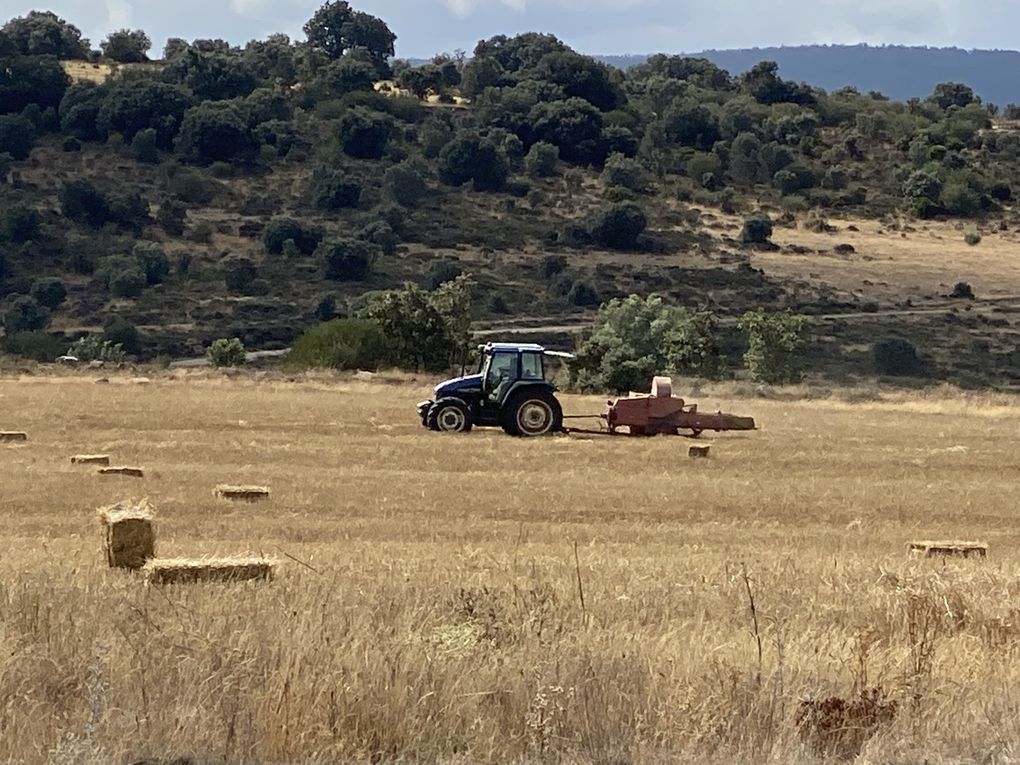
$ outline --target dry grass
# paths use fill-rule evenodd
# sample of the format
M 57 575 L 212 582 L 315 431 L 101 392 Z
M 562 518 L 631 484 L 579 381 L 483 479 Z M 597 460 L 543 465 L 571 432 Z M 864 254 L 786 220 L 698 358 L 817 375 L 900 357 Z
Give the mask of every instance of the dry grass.
M 146 758 L 238 763 L 487 762 L 649 763 L 816 762 L 834 753 L 882 763 L 1017 761 L 1020 719 L 1013 691 L 1018 681 L 1020 533 L 1014 521 L 1020 408 L 1016 400 L 935 392 L 922 397 L 843 394 L 812 400 L 741 397 L 737 385 L 698 393 L 699 405 L 755 416 L 761 432 L 713 435 L 711 461 L 690 461 L 680 438 L 512 440 L 498 432 L 445 437 L 422 431 L 412 409 L 425 387 L 320 381 L 301 384 L 154 377 L 151 386 L 94 385 L 90 378 L 0 380 L 0 400 L 33 434 L 23 448 L 0 450 L 0 542 L 0 762 L 130 762 Z M 115 500 L 116 485 L 80 474 L 61 454 L 107 451 L 150 468 L 144 489 L 160 509 L 160 554 L 191 557 L 244 549 L 284 561 L 274 582 L 159 588 L 105 567 L 92 509 Z M 993 550 L 987 559 L 918 559 L 906 553 L 908 542 L 921 539 L 985 539 Z M 225 475 L 274 487 L 273 506 L 230 509 L 208 491 Z M 602 409 L 601 399 L 568 399 L 568 414 Z

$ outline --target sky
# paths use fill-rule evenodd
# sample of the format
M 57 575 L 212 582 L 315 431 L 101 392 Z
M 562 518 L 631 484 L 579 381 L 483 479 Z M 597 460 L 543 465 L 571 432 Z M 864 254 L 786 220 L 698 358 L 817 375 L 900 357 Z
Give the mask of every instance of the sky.
M 808 44 L 892 44 L 1011 49 L 1020 46 L 1015 30 L 1020 26 L 1019 0 L 699 0 L 395 0 L 354 0 L 353 6 L 383 18 L 397 35 L 397 56 L 424 58 L 439 52 L 471 51 L 477 41 L 496 35 L 532 31 L 550 32 L 587 54 L 677 53 L 716 49 Z M 45 4 L 23 0 L 0 0 L 0 19 L 8 19 L 34 9 L 50 9 L 78 26 L 96 47 L 109 31 L 122 28 L 143 28 L 154 41 L 154 54 L 159 54 L 167 37 L 222 38 L 238 44 L 279 31 L 301 39 L 301 28 L 322 0 L 50 0 Z

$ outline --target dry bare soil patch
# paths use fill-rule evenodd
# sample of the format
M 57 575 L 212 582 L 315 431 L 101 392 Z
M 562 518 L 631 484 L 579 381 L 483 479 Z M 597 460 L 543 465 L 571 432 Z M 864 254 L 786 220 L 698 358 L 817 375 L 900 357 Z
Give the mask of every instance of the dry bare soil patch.
M 413 417 L 423 386 L 313 381 L 299 383 L 166 377 L 146 386 L 72 378 L 0 380 L 0 428 L 28 431 L 28 442 L 0 446 L 0 762 L 118 762 L 186 756 L 197 762 L 525 761 L 530 762 L 813 762 L 831 753 L 890 763 L 975 757 L 1004 762 L 1015 756 L 1018 612 L 1016 479 L 1020 465 L 1020 406 L 1014 400 L 953 396 L 766 400 L 740 397 L 735 387 L 699 394 L 700 405 L 755 416 L 761 432 L 713 436 L 710 460 L 689 460 L 685 439 L 511 439 L 498 432 L 446 437 L 425 432 Z M 157 554 L 166 557 L 264 553 L 283 561 L 272 583 L 145 586 L 139 575 L 106 568 L 95 508 L 126 498 L 148 496 L 157 509 Z M 908 541 L 975 538 L 991 544 L 986 560 L 909 559 Z M 95 452 L 145 468 L 145 479 L 102 478 L 68 457 Z M 271 498 L 258 504 L 226 504 L 211 493 L 222 483 L 271 485 Z M 600 410 L 600 399 L 565 398 L 568 414 Z

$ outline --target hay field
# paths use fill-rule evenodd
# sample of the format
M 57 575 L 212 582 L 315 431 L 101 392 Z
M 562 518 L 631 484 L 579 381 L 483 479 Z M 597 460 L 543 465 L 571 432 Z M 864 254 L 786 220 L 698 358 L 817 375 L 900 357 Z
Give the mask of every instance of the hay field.
M 756 416 L 761 432 L 711 436 L 712 460 L 687 460 L 687 440 L 511 439 L 495 431 L 445 437 L 422 431 L 412 408 L 427 386 L 318 380 L 291 382 L 192 375 L 98 385 L 89 377 L 0 379 L 0 429 L 27 430 L 30 441 L 0 447 L 0 762 L 110 763 L 190 757 L 196 763 L 516 762 L 645 763 L 818 762 L 831 753 L 881 763 L 1018 761 L 1020 736 L 1017 486 L 1020 469 L 1020 406 L 1015 400 L 954 396 L 950 391 L 919 397 L 740 398 L 735 387 L 700 393 L 700 405 Z M 157 507 L 158 556 L 264 554 L 282 561 L 274 582 L 145 587 L 137 574 L 107 569 L 95 508 L 143 495 Z M 990 542 L 988 559 L 910 560 L 907 542 L 942 537 Z M 100 477 L 68 456 L 97 452 L 146 469 L 145 479 Z M 259 504 L 230 503 L 211 494 L 222 483 L 266 485 L 273 494 Z M 845 702 L 819 706 L 798 726 L 800 701 L 836 696 Z M 567 397 L 568 414 L 600 409 L 600 400 Z

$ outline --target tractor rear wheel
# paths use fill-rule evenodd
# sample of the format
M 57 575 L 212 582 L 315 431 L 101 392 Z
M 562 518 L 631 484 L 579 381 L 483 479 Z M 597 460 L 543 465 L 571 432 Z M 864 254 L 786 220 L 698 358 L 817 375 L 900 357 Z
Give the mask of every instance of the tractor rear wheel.
M 505 404 L 502 425 L 505 432 L 515 436 L 534 437 L 547 435 L 562 430 L 563 416 L 561 405 L 551 392 L 542 390 L 536 391 L 524 391 L 511 397 Z
M 469 409 L 464 402 L 458 399 L 447 398 L 439 400 L 432 405 L 427 416 L 427 425 L 432 430 L 441 432 L 464 433 L 470 432 L 473 426 L 473 420 Z

